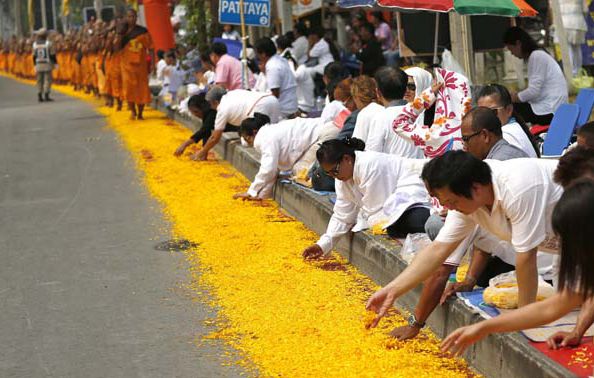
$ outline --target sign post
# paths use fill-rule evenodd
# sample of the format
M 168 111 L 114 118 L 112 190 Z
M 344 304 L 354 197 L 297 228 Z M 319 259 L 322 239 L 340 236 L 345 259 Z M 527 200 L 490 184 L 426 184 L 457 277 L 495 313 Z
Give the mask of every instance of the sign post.
M 246 32 L 246 25 L 264 27 L 269 27 L 270 23 L 271 7 L 270 0 L 219 0 L 219 23 L 224 24 L 241 25 L 242 43 L 242 54 L 241 58 L 242 66 L 242 87 L 247 90 L 248 84 L 247 59 Z

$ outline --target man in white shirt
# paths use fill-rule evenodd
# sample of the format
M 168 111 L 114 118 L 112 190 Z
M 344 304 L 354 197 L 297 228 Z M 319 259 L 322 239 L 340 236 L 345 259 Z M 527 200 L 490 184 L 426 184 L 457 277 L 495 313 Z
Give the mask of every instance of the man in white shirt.
M 308 39 L 308 30 L 304 23 L 298 22 L 300 23 L 295 24 L 294 31 L 295 39 L 292 43 L 292 56 L 296 61 L 298 65 L 302 65 L 307 61 L 309 44 Z
M 269 38 L 261 38 L 255 44 L 255 50 L 259 61 L 264 68 L 266 78 L 267 88 L 275 97 L 279 99 L 281 113 L 284 118 L 289 118 L 294 115 L 298 110 L 297 93 L 297 86 L 294 75 L 286 59 L 283 58 L 276 54 L 277 49 L 273 41 Z
M 379 109 L 371 122 L 366 143 L 366 151 L 373 151 L 397 155 L 402 157 L 415 158 L 421 158 L 424 156 L 422 150 L 415 146 L 413 142 L 402 138 L 391 130 L 392 121 L 401 113 L 407 103 L 403 98 L 408 81 L 408 77 L 405 72 L 397 68 L 386 66 L 377 70 L 375 77 L 377 84 L 377 89 L 378 101 L 386 107 L 383 109 Z
M 260 113 L 268 116 L 270 120 L 273 124 L 278 122 L 280 117 L 280 108 L 279 103 L 276 97 L 270 94 L 239 89 L 227 92 L 224 88 L 215 85 L 206 95 L 206 99 L 217 112 L 214 129 L 206 144 L 192 158 L 195 160 L 206 160 L 208 153 L 220 140 L 227 124 L 234 126 L 239 127 L 244 119 L 252 117 L 254 113 Z
M 434 241 L 418 253 L 410 266 L 389 284 L 374 294 L 367 303 L 367 308 L 379 314 L 372 326 L 377 324 L 398 297 L 412 289 L 432 274 L 452 253 L 458 246 L 478 225 L 498 238 L 511 243 L 516 252 L 516 270 L 519 292 L 519 307 L 535 302 L 537 289 L 537 267 L 536 263 L 537 247 L 546 252 L 556 252 L 551 224 L 551 216 L 555 205 L 561 196 L 562 188 L 552 180 L 558 161 L 534 159 L 515 159 L 501 162 L 490 160 L 484 162 L 464 151 L 451 151 L 428 162 L 423 169 L 422 178 L 431 195 L 437 197 L 442 205 L 450 209 L 445 224 Z

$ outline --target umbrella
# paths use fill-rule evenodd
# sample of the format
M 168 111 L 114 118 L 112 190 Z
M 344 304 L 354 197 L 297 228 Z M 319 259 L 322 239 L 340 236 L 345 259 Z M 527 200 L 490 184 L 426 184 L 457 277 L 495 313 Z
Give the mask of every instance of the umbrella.
M 523 0 L 377 0 L 378 5 L 384 7 L 391 7 L 412 10 L 422 10 L 444 12 L 454 11 L 462 15 L 486 15 L 516 17 L 527 17 L 534 16 L 538 13 Z
M 422 11 L 447 12 L 454 11 L 462 15 L 486 15 L 516 17 L 531 17 L 539 13 L 523 0 L 338 0 L 337 4 L 341 7 L 351 7 L 364 6 L 371 7 L 378 6 L 384 8 L 396 8 L 397 11 Z M 439 19 L 439 13 L 436 13 L 436 25 L 434 55 L 434 63 L 437 59 L 437 50 Z M 400 30 L 399 24 L 397 29 Z
M 372 7 L 376 5 L 376 0 L 338 0 L 337 3 L 338 6 L 343 8 L 360 7 Z

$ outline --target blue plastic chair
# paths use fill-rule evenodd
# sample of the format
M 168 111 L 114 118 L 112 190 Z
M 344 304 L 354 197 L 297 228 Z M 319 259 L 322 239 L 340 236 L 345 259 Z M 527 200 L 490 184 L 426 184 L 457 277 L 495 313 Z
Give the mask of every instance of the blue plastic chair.
M 580 112 L 577 124 L 580 128 L 583 124 L 587 123 L 594 107 L 594 89 L 590 88 L 584 88 L 579 91 L 575 102 L 580 108 Z
M 543 144 L 542 155 L 545 156 L 560 156 L 569 145 L 581 110 L 577 104 L 562 104 L 555 113 L 551 123 L 546 137 Z

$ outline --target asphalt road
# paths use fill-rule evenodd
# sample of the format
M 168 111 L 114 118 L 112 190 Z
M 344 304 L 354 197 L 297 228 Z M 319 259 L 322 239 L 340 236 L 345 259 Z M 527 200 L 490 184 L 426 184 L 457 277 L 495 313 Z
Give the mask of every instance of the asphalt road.
M 213 311 L 192 298 L 183 285 L 187 280 L 187 267 L 182 254 L 156 251 L 154 245 L 166 239 L 168 226 L 161 218 L 158 205 L 143 188 L 130 156 L 119 143 L 114 132 L 106 128 L 104 120 L 86 103 L 56 94 L 54 103 L 37 104 L 35 88 L 0 77 L 0 377 L 232 377 L 241 374 L 240 368 L 223 366 L 223 345 L 200 345 L 196 341 L 211 330 L 202 324 L 204 320 L 213 316 Z

